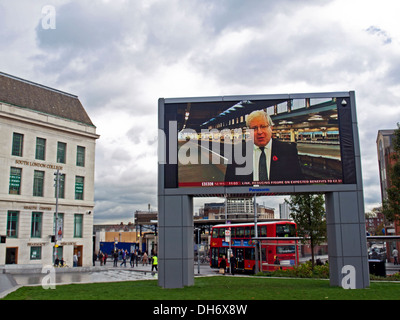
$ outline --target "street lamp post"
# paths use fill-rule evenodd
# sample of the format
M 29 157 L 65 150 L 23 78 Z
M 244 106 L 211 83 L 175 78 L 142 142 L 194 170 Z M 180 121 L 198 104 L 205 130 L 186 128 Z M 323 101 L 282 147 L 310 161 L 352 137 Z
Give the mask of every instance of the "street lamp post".
M 56 193 L 56 218 L 55 233 L 56 239 L 57 241 L 58 225 L 58 208 L 59 192 L 60 178 L 61 174 L 59 171 L 59 169 L 57 169 L 57 171 L 53 174 L 56 176 L 54 180 L 55 181 Z
M 254 195 L 254 235 L 256 239 L 258 238 L 257 221 L 257 209 L 256 196 L 256 192 Z M 259 267 L 258 262 L 259 261 L 258 256 L 258 240 L 254 240 L 256 241 L 255 248 L 255 273 L 256 275 L 259 271 Z M 258 185 L 254 185 L 253 187 L 258 187 Z
M 227 261 L 231 262 L 230 261 L 230 255 L 232 251 L 231 244 L 231 235 L 229 232 L 229 247 L 227 255 Z M 227 200 L 227 196 L 225 193 L 225 224 L 228 224 L 227 211 L 227 204 L 228 206 Z M 229 272 L 231 273 L 232 268 L 230 262 L 229 265 Z M 230 228 L 229 229 L 230 231 Z
M 197 231 L 197 256 L 198 264 L 197 262 L 198 268 L 198 274 L 200 274 L 200 252 L 199 247 L 200 249 L 200 234 L 201 230 L 202 229 L 198 228 L 193 229 Z
M 54 236 L 55 240 L 54 251 L 54 260 L 56 260 L 57 252 L 58 244 L 57 246 L 58 236 L 59 225 L 58 212 L 58 208 L 59 192 L 60 178 L 61 174 L 59 171 L 59 169 L 57 169 L 57 171 L 53 174 L 55 175 L 54 182 L 55 180 L 56 196 L 56 208 L 55 212 L 56 216 L 55 227 L 55 232 Z

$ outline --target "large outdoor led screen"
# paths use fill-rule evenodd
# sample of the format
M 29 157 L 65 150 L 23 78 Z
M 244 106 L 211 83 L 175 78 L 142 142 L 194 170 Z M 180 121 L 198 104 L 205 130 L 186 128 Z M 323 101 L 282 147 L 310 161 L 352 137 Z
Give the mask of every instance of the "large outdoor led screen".
M 349 97 L 319 97 L 275 99 L 251 99 L 224 101 L 218 101 L 165 103 L 164 108 L 165 115 L 166 147 L 165 188 L 240 186 L 253 186 L 329 184 L 354 184 L 356 180 L 351 110 Z

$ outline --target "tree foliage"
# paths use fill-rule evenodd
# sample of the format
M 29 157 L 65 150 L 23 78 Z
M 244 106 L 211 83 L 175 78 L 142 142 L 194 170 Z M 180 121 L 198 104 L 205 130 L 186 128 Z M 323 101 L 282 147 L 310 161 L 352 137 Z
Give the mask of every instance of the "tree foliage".
M 292 195 L 288 201 L 286 198 L 285 202 L 288 203 L 291 212 L 291 216 L 297 225 L 297 232 L 299 237 L 305 237 L 309 238 L 312 254 L 312 266 L 314 266 L 314 248 L 326 240 L 325 202 L 325 200 L 322 194 L 317 195 L 309 194 L 301 194 L 297 195 Z
M 383 212 L 386 218 L 390 221 L 399 220 L 400 218 L 400 124 L 398 123 L 398 129 L 394 131 L 395 136 L 393 141 L 394 151 L 391 157 L 393 161 L 388 170 L 389 173 L 390 183 L 389 187 L 386 189 L 387 193 L 387 199 L 383 199 Z

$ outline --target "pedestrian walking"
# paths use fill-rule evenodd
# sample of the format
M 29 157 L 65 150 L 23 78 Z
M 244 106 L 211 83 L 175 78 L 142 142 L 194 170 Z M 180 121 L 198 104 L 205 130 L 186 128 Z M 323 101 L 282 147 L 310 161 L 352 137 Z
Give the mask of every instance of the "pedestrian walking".
M 77 267 L 78 261 L 78 257 L 76 253 L 74 253 L 73 258 L 73 267 Z
M 135 263 L 136 257 L 135 251 L 132 251 L 130 258 L 130 264 L 133 269 Z
M 398 265 L 399 264 L 398 261 L 398 251 L 395 247 L 392 252 L 393 257 L 394 261 L 394 265 Z
M 135 254 L 136 258 L 135 259 L 136 263 L 136 267 L 138 267 L 138 262 L 140 258 L 139 253 L 140 255 L 139 251 L 136 250 Z
M 98 258 L 100 262 L 100 266 L 103 266 L 103 259 L 104 257 L 102 251 L 99 251 Z
M 157 272 L 158 270 L 158 259 L 156 253 L 152 258 L 152 267 L 151 271 L 153 271 L 154 268 Z
M 117 267 L 118 258 L 118 254 L 117 250 L 114 250 L 113 256 L 114 260 L 114 262 L 113 266 L 116 267 Z
M 120 265 L 121 267 L 123 263 L 126 268 L 126 262 L 127 250 L 123 251 L 125 250 L 122 250 L 122 261 Z
M 148 262 L 148 257 L 146 252 L 144 252 L 143 257 L 143 267 L 146 263 L 146 267 Z
M 236 266 L 236 259 L 233 254 L 231 254 L 230 261 L 231 274 L 233 275 L 235 274 Z
M 219 265 L 220 268 L 219 273 L 225 275 L 226 267 L 227 264 L 226 263 L 225 255 L 224 254 L 220 263 L 220 267 Z

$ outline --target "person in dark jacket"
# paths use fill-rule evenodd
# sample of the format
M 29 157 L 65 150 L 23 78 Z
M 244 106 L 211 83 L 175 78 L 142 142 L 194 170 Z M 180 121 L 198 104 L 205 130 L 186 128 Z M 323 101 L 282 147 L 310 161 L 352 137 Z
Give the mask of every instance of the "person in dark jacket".
M 251 141 L 243 142 L 241 146 L 234 146 L 242 148 L 242 152 L 245 156 L 245 161 L 239 165 L 233 158 L 230 164 L 227 165 L 225 176 L 225 181 L 229 182 L 234 181 L 244 182 L 261 181 L 273 181 L 300 180 L 304 179 L 301 169 L 299 161 L 296 143 L 284 142 L 272 138 L 272 121 L 268 114 L 262 110 L 256 110 L 249 115 L 246 121 L 247 126 L 254 131 L 254 145 L 248 146 Z
M 224 254 L 220 263 L 220 273 L 225 275 L 226 267 L 227 263 L 226 262 L 225 256 Z
M 234 275 L 236 270 L 236 259 L 233 254 L 231 254 L 230 259 L 230 264 L 231 274 Z

